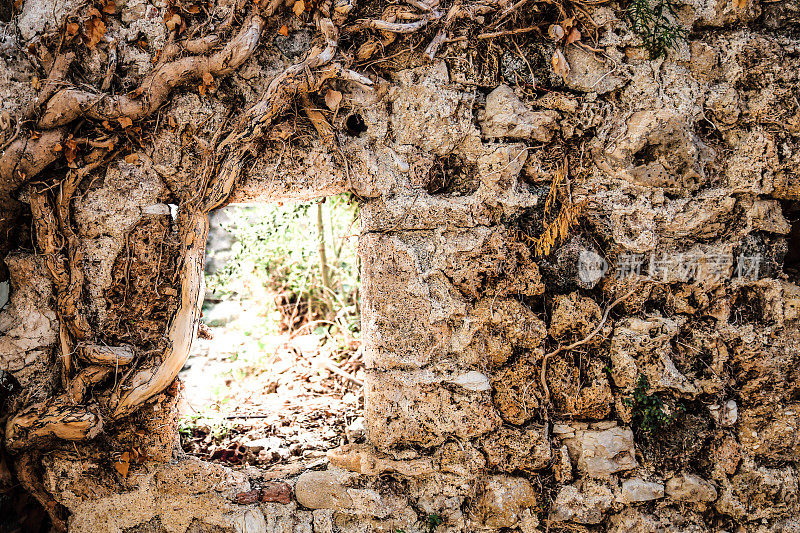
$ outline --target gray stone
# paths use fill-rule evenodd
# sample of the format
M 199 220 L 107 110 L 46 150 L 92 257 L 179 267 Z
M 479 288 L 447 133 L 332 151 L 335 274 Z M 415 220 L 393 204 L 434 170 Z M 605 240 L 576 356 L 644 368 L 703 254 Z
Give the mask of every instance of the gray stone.
M 603 430 L 593 430 L 577 431 L 574 438 L 566 439 L 565 443 L 570 449 L 572 455 L 577 458 L 578 470 L 594 478 L 608 478 L 612 473 L 635 469 L 638 465 L 634 455 L 634 447 L 633 434 L 630 428 L 624 427 L 616 427 Z
M 666 494 L 672 499 L 676 501 L 697 502 L 712 502 L 716 500 L 718 496 L 717 490 L 711 483 L 696 475 L 692 474 L 681 474 L 669 479 L 666 483 Z
M 533 140 L 541 142 L 548 142 L 552 138 L 557 127 L 558 113 L 552 110 L 538 111 L 533 111 L 520 100 L 511 88 L 506 85 L 500 85 L 487 96 L 484 118 L 481 122 L 481 130 L 484 138 L 505 138 L 510 139 Z
M 648 501 L 663 498 L 664 494 L 664 485 L 660 483 L 648 482 L 639 477 L 626 480 L 622 483 L 622 498 L 625 503 L 630 503 Z
M 295 498 L 302 506 L 312 509 L 341 509 L 351 507 L 353 503 L 338 475 L 334 471 L 328 470 L 324 471 L 307 471 L 300 475 L 295 485 Z
M 614 501 L 613 493 L 608 486 L 589 481 L 579 486 L 580 482 L 573 485 L 567 485 L 560 490 L 553 504 L 550 519 L 554 521 L 569 521 L 584 524 L 599 524 L 603 519 L 604 515 L 611 507 Z

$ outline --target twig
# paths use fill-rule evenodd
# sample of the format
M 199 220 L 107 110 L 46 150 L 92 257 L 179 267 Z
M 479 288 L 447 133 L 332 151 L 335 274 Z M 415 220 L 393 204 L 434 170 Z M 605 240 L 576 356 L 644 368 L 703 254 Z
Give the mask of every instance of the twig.
M 550 358 L 564 351 L 569 351 L 590 341 L 596 334 L 600 332 L 607 320 L 612 309 L 635 293 L 640 288 L 638 285 L 607 306 L 601 319 L 597 326 L 587 335 L 583 338 L 569 345 L 560 347 L 555 350 L 544 355 L 542 362 L 542 366 L 541 370 L 540 379 L 542 387 L 545 393 L 545 405 L 549 404 L 550 400 L 550 392 L 546 382 L 546 375 L 547 363 Z
M 402 34 L 415 32 L 423 28 L 427 25 L 428 21 L 426 18 L 415 22 L 407 23 L 401 23 L 389 22 L 377 19 L 365 20 L 361 25 L 361 27 Z
M 515 11 L 520 7 L 527 3 L 528 0 L 520 0 L 500 14 L 496 22 L 492 23 L 487 29 L 493 29 L 497 27 L 504 22 L 507 16 Z

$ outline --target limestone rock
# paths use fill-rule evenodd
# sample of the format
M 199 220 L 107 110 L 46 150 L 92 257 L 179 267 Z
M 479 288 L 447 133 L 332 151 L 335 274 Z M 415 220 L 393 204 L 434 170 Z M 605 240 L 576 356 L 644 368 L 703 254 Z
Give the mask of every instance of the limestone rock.
M 421 458 L 402 460 L 395 460 L 385 454 L 379 452 L 369 445 L 348 444 L 329 451 L 327 455 L 331 465 L 349 470 L 364 475 L 378 475 L 385 472 L 394 472 L 404 476 L 414 477 L 433 474 L 433 465 L 430 458 Z
M 613 506 L 614 498 L 611 489 L 605 485 L 590 481 L 565 486 L 560 489 L 552 506 L 550 519 L 557 522 L 568 521 L 584 524 L 599 524 L 603 519 L 606 512 Z
M 556 461 L 553 467 L 556 480 L 561 483 L 567 483 L 573 481 L 572 464 L 569 454 L 569 450 L 565 444 L 559 448 L 556 458 Z
M 576 91 L 603 94 L 616 90 L 623 86 L 628 81 L 611 62 L 606 62 L 594 53 L 575 45 L 568 45 L 565 50 L 565 57 L 571 69 L 566 77 L 565 83 L 568 88 Z
M 470 519 L 475 522 L 487 528 L 511 528 L 517 525 L 525 509 L 535 507 L 537 503 L 537 495 L 529 481 L 523 478 L 507 476 L 494 476 L 484 482 L 476 499 L 470 507 Z
M 480 445 L 486 455 L 488 466 L 501 471 L 508 472 L 520 471 L 531 473 L 549 466 L 552 454 L 546 426 L 536 427 L 519 428 L 504 426 L 483 439 Z
M 738 407 L 736 401 L 731 399 L 725 402 L 721 405 L 716 404 L 709 406 L 709 410 L 712 417 L 720 427 L 731 427 L 735 425 L 738 419 Z
M 548 330 L 551 337 L 561 341 L 572 341 L 584 338 L 597 327 L 602 317 L 602 311 L 595 301 L 590 298 L 584 297 L 577 292 L 573 292 L 568 295 L 557 295 L 554 299 L 550 325 Z M 594 336 L 589 344 L 595 346 L 601 344 L 611 331 L 611 325 L 607 324 L 603 331 Z
M 623 481 L 621 494 L 622 498 L 625 503 L 631 503 L 647 501 L 663 498 L 664 494 L 664 485 L 660 483 L 649 482 L 637 477 Z
M 351 507 L 353 502 L 338 474 L 330 470 L 323 471 L 307 471 L 299 476 L 295 485 L 295 497 L 298 503 L 310 509 L 342 509 Z
M 574 437 L 568 438 L 564 441 L 570 451 L 570 455 L 576 460 L 579 471 L 593 478 L 608 478 L 611 474 L 636 468 L 638 464 L 635 458 L 633 434 L 630 428 L 622 427 L 615 427 L 603 430 L 576 430 Z
M 545 111 L 533 111 L 520 101 L 512 89 L 506 85 L 500 85 L 487 96 L 484 117 L 481 121 L 482 134 L 484 138 L 503 138 L 527 140 L 535 140 L 541 142 L 547 142 L 552 138 L 557 126 L 558 113 L 549 110 Z
M 370 442 L 381 450 L 401 444 L 416 444 L 426 447 L 442 444 L 453 435 L 468 439 L 482 435 L 499 427 L 501 420 L 493 406 L 490 392 L 472 391 L 447 383 L 450 374 L 440 374 L 427 370 L 368 372 L 365 394 L 365 414 Z
M 670 479 L 666 482 L 666 493 L 671 499 L 676 501 L 699 502 L 712 502 L 716 500 L 718 495 L 716 488 L 709 482 L 696 475 L 684 473 L 676 476 Z

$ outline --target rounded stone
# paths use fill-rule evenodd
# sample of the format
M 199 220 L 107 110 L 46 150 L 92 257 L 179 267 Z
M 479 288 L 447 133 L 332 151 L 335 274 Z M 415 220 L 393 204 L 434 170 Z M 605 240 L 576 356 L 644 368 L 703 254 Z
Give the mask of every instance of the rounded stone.
M 330 471 L 309 471 L 300 475 L 295 485 L 295 497 L 298 503 L 309 509 L 339 509 L 351 507 L 352 501 L 345 486 L 341 483 L 335 473 Z

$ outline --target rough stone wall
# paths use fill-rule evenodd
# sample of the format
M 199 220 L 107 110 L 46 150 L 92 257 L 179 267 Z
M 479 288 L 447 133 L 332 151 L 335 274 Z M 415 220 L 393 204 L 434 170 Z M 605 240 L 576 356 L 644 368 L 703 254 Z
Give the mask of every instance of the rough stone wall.
M 371 91 L 347 88 L 342 107 L 362 116 L 368 128 L 361 136 L 340 135 L 338 141 L 349 164 L 346 172 L 330 150 L 317 141 L 283 150 L 279 142 L 258 156 L 236 192 L 236 201 L 272 201 L 318 197 L 348 190 L 362 198 L 363 322 L 368 443 L 332 451 L 326 469 L 275 480 L 272 473 L 246 467 L 237 471 L 174 454 L 176 388 L 168 390 L 103 443 L 55 449 L 44 460 L 44 487 L 71 511 L 72 531 L 252 531 L 289 532 L 424 531 L 433 516 L 442 519 L 435 531 L 798 531 L 800 292 L 796 262 L 798 242 L 792 228 L 800 198 L 800 50 L 797 1 L 687 2 L 678 10 L 690 34 L 666 59 L 648 60 L 637 37 L 613 6 L 584 4 L 597 26 L 597 52 L 573 44 L 564 50 L 572 69 L 556 90 L 535 98 L 507 86 L 477 89 L 454 44 L 448 60 L 398 72 Z M 183 93 L 163 110 L 176 126 L 159 130 L 137 162 L 114 165 L 76 207 L 76 223 L 85 252 L 94 321 L 122 336 L 102 302 L 117 281 L 114 267 L 131 231 L 144 228 L 137 253 L 146 267 L 158 254 L 143 238 L 158 233 L 169 243 L 169 201 L 181 197 L 200 156 L 185 138 L 213 134 L 228 112 L 222 103 Z M 12 371 L 29 394 L 45 396 L 55 378 L 48 371 L 58 330 L 42 265 L 33 254 L 18 252 L 6 259 L 12 278 L 12 301 L 0 314 L 0 368 Z M 566 240 L 539 258 L 531 239 L 541 235 L 548 188 L 567 163 L 560 188 L 578 214 Z M 249 104 L 291 58 L 267 46 L 234 75 L 232 83 Z M 23 39 L 31 39 L 47 21 L 26 1 L 20 25 Z M 110 466 L 123 450 L 136 446 L 145 458 L 122 477 Z M 690 257 L 698 267 L 688 273 L 674 265 L 652 272 L 651 259 Z M 618 280 L 615 274 L 634 253 L 647 258 L 641 272 Z M 611 267 L 602 278 L 578 268 L 595 253 Z M 637 398 L 657 403 L 663 427 L 653 427 Z M 762 257 L 757 276 L 739 278 L 743 257 Z M 133 48 L 120 48 L 126 62 L 149 68 Z M 143 295 L 152 289 L 150 273 L 133 273 Z M 0 79 L 5 94 L 26 86 L 17 79 Z M 123 18 L 143 3 L 120 2 Z M 119 32 L 143 23 L 133 15 Z M 447 179 L 431 184 L 443 164 Z

